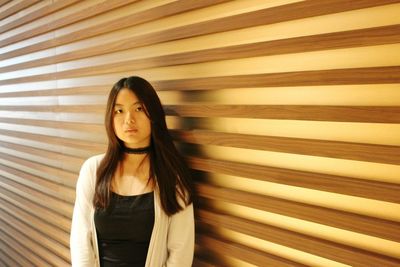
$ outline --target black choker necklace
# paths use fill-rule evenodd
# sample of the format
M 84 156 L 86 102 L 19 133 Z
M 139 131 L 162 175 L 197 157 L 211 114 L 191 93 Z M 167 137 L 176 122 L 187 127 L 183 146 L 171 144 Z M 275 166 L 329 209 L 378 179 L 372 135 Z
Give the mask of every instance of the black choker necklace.
M 133 154 L 144 154 L 149 152 L 150 150 L 150 146 L 145 147 L 141 148 L 131 148 L 124 146 L 123 147 L 123 151 L 124 153 Z

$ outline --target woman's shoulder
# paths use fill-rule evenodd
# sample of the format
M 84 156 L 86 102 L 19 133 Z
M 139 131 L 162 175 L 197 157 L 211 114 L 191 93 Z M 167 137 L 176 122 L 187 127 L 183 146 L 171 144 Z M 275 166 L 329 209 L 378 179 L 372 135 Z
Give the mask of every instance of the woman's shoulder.
M 100 155 L 95 155 L 90 157 L 84 161 L 81 167 L 81 173 L 84 172 L 96 172 L 97 168 L 104 157 L 105 154 L 98 154 Z
M 105 155 L 105 153 L 101 153 L 103 154 L 94 155 L 90 157 L 87 159 L 86 160 L 84 164 L 99 164 L 104 157 Z
M 92 156 L 85 160 L 81 167 L 78 180 L 76 185 L 81 185 L 85 188 L 91 185 L 95 182 L 97 168 L 104 156 L 104 154 L 103 154 Z

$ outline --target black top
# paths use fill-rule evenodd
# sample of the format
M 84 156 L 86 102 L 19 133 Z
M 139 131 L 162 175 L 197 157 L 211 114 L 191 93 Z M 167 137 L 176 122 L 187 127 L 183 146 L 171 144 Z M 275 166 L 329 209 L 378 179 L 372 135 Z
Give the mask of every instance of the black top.
M 154 222 L 154 192 L 131 196 L 124 196 L 112 193 L 109 207 L 104 210 L 96 210 L 94 217 L 98 241 L 100 263 L 101 267 L 141 267 L 145 266 L 146 258 Z

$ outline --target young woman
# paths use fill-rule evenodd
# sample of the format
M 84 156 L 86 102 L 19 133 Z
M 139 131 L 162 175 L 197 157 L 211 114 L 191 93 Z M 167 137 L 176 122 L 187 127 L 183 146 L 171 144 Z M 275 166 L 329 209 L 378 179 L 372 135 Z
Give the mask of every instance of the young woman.
M 163 108 L 153 86 L 139 76 L 120 79 L 113 87 L 109 96 L 106 111 L 105 124 L 108 137 L 107 153 L 89 158 L 82 166 L 76 188 L 76 198 L 72 221 L 70 245 L 72 266 L 77 267 L 112 267 L 116 266 L 143 267 L 189 267 L 192 263 L 194 248 L 194 222 L 192 200 L 193 192 L 188 169 L 175 147 L 167 129 Z

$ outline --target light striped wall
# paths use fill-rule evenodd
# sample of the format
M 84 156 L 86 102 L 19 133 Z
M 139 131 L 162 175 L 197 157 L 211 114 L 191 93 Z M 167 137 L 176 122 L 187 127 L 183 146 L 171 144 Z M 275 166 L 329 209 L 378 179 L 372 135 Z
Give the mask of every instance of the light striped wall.
M 104 105 L 110 86 L 122 76 L 142 75 L 155 85 L 168 113 L 168 125 L 193 170 L 199 196 L 196 209 L 197 229 L 195 266 L 400 266 L 400 15 L 400 0 L 309 0 L 249 0 L 237 1 L 215 0 L 107 0 L 12 0 L 0 0 L 0 266 L 69 266 L 69 232 L 77 175 L 83 161 L 89 156 L 104 152 L 106 138 L 103 128 Z

